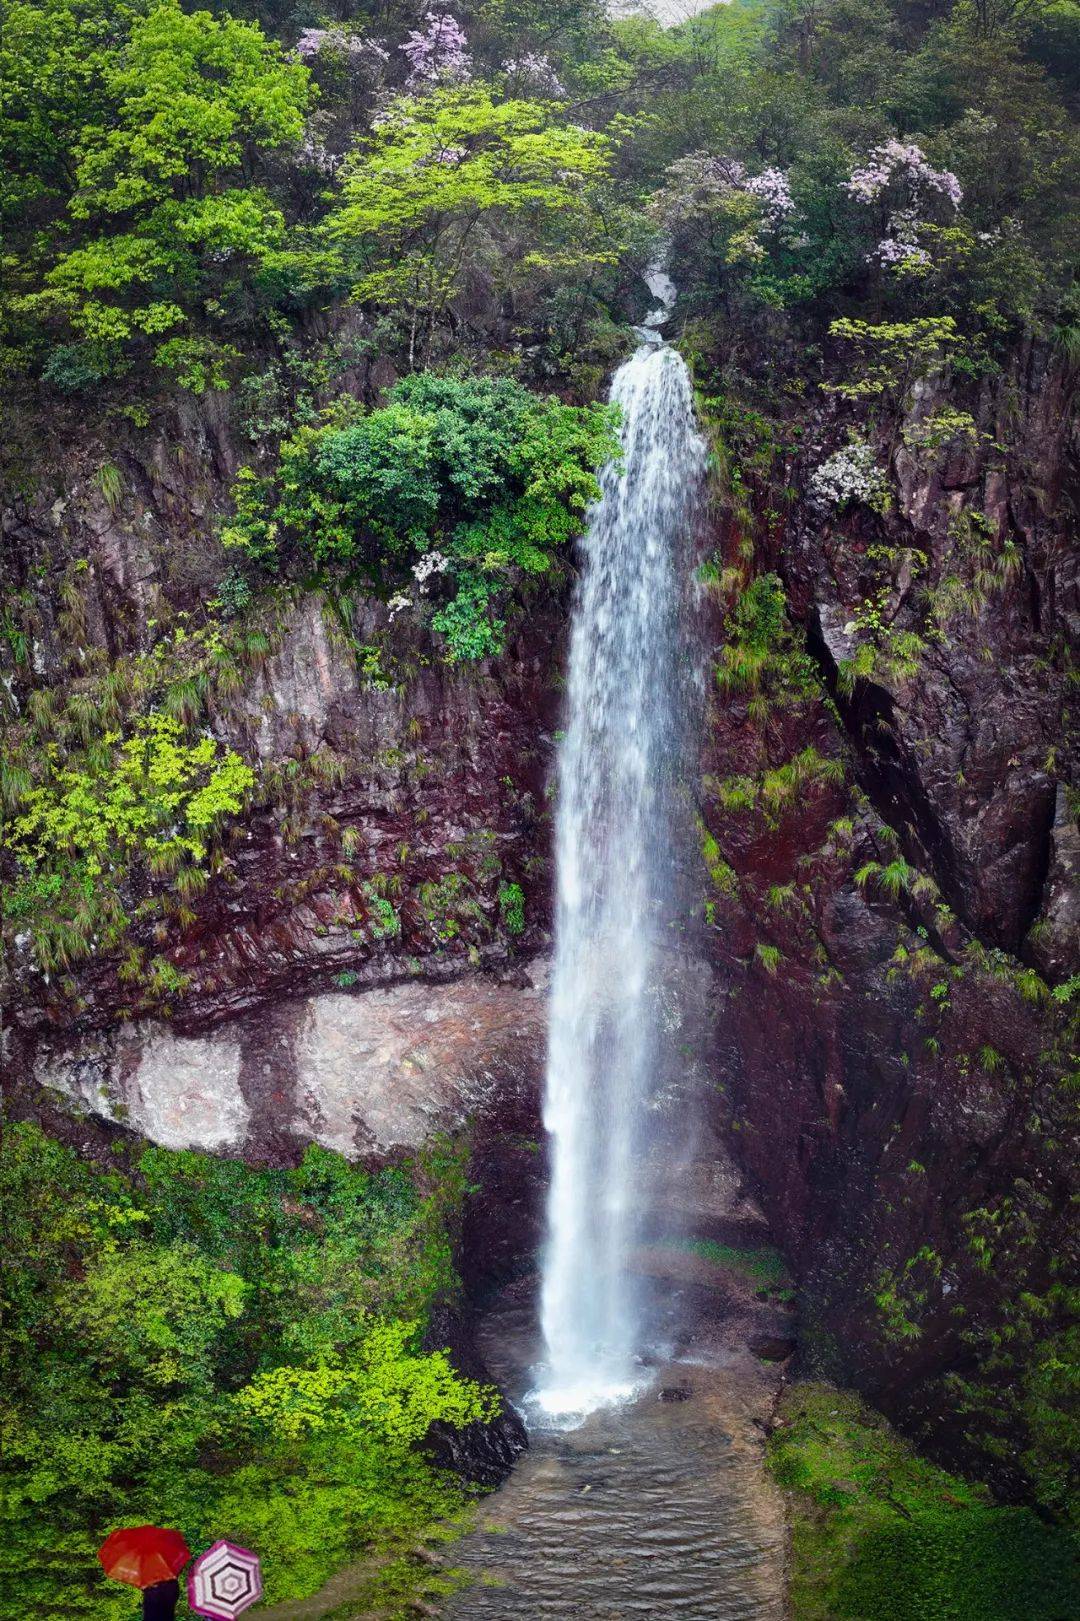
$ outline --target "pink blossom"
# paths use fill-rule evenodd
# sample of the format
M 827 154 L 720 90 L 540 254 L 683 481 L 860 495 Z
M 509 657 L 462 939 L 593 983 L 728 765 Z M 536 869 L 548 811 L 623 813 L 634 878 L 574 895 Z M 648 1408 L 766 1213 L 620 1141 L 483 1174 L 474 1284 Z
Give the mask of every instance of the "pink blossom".
M 535 53 L 526 53 L 519 58 L 503 61 L 502 70 L 509 78 L 524 81 L 535 91 L 556 98 L 565 97 L 566 92 L 547 55 Z
M 931 264 L 930 254 L 919 243 L 919 230 L 926 221 L 921 218 L 933 193 L 946 199 L 953 209 L 959 208 L 963 195 L 959 181 L 953 172 L 933 169 L 919 145 L 892 139 L 870 151 L 868 163 L 854 170 L 843 188 L 858 202 L 872 204 L 894 185 L 902 186 L 907 193 L 908 205 L 893 208 L 887 218 L 885 235 L 867 257 L 878 260 L 882 265 L 909 272 L 923 269 Z
M 866 203 L 874 202 L 895 179 L 907 183 L 913 199 L 919 199 L 926 189 L 938 191 L 959 209 L 963 195 L 959 181 L 951 171 L 934 170 L 920 146 L 893 138 L 871 150 L 868 163 L 854 170 L 843 186 L 855 200 Z
M 931 262 L 929 252 L 919 243 L 919 231 L 922 224 L 914 208 L 896 209 L 889 217 L 887 223 L 888 233 L 867 257 L 871 259 L 877 258 L 882 265 L 910 271 L 927 267 Z
M 794 210 L 794 204 L 787 175 L 778 168 L 769 167 L 760 174 L 744 182 L 743 189 L 759 199 L 770 224 L 775 226 Z
M 353 59 L 368 56 L 384 62 L 389 59 L 389 54 L 385 47 L 376 41 L 367 39 L 339 28 L 308 28 L 301 33 L 296 44 L 296 51 L 303 60 L 312 60 L 324 50 L 333 50 Z
M 885 237 L 878 244 L 869 257 L 876 258 L 884 265 L 910 269 L 927 266 L 931 263 L 930 256 L 926 249 L 919 245 L 892 237 Z
M 466 35 L 454 17 L 448 13 L 429 11 L 425 14 L 426 28 L 422 31 L 412 30 L 404 44 L 399 47 L 406 57 L 410 68 L 407 82 L 412 89 L 427 84 L 468 78 L 471 70 L 471 58 L 468 52 Z
M 735 157 L 697 152 L 675 161 L 668 169 L 664 195 L 676 206 L 700 204 L 733 191 L 742 191 L 757 198 L 770 225 L 775 225 L 794 210 L 788 178 L 784 172 L 774 167 L 767 168 L 760 175 L 748 177 L 745 165 Z

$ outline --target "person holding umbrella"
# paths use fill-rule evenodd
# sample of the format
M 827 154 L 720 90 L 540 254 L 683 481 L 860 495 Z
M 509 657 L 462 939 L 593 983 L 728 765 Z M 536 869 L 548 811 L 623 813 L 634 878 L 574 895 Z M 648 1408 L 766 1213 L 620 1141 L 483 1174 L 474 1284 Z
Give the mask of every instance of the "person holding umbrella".
M 110 1534 L 97 1552 L 106 1575 L 141 1589 L 143 1594 L 143 1621 L 173 1621 L 179 1597 L 179 1574 L 191 1556 L 190 1549 L 179 1531 L 145 1525 L 120 1529 Z
M 180 1592 L 180 1586 L 177 1577 L 152 1584 L 143 1590 L 143 1606 L 142 1613 L 143 1621 L 174 1621 Z

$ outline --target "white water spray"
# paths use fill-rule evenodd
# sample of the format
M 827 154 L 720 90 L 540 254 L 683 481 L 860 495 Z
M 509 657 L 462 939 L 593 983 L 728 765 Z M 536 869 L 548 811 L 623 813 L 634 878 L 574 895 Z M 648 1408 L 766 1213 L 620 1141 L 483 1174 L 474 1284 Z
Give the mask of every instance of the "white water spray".
M 705 447 L 694 427 L 690 378 L 682 360 L 655 332 L 668 315 L 675 288 L 657 269 L 646 279 L 662 305 L 639 330 L 643 344 L 614 377 L 610 398 L 622 408 L 624 463 L 601 474 L 602 497 L 591 516 L 584 544 L 584 571 L 573 620 L 568 681 L 568 719 L 559 759 L 560 793 L 556 842 L 558 895 L 544 1118 L 553 1151 L 541 1310 L 546 1359 L 533 1400 L 545 1413 L 570 1423 L 594 1408 L 627 1395 L 640 1383 L 644 1328 L 631 1262 L 650 1211 L 647 1161 L 649 1111 L 658 1058 L 657 983 L 673 899 L 673 780 L 683 719 L 680 700 L 680 601 L 688 532 L 704 469 Z

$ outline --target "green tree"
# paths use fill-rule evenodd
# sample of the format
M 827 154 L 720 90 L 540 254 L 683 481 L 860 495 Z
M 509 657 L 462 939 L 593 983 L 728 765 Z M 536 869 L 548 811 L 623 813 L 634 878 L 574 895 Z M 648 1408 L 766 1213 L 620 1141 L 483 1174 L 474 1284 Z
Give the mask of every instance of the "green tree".
M 0 1155 L 0 1192 L 7 1245 L 21 1260 L 0 1279 L 6 1331 L 0 1354 L 0 1421 L 4 1429 L 5 1534 L 0 1552 L 0 1618 L 33 1614 L 53 1621 L 130 1616 L 131 1594 L 104 1580 L 93 1549 L 114 1526 L 151 1520 L 178 1526 L 193 1546 L 222 1534 L 259 1548 L 270 1598 L 300 1598 L 316 1590 L 334 1569 L 367 1548 L 392 1557 L 400 1538 L 412 1546 L 434 1518 L 459 1510 L 467 1494 L 416 1448 L 436 1419 L 455 1427 L 490 1418 L 498 1407 L 494 1392 L 456 1374 L 445 1352 L 419 1349 L 432 1302 L 454 1287 L 448 1220 L 464 1187 L 463 1164 L 451 1150 L 433 1149 L 425 1164 L 369 1173 L 315 1147 L 296 1170 L 262 1170 L 193 1153 L 118 1147 L 104 1170 L 29 1125 L 7 1130 Z
M 594 189 L 609 172 L 610 142 L 603 134 L 559 121 L 559 108 L 542 102 L 498 99 L 492 87 L 478 82 L 439 89 L 393 102 L 342 167 L 340 201 L 329 220 L 330 237 L 351 249 L 360 264 L 355 296 L 364 300 L 404 305 L 411 314 L 411 357 L 415 352 L 420 320 L 433 329 L 463 285 L 466 275 L 481 264 L 497 283 L 546 269 L 570 275 L 613 255 L 614 244 L 595 205 Z
M 543 573 L 583 526 L 585 508 L 600 493 L 595 470 L 619 451 L 612 414 L 605 406 L 575 407 L 535 395 L 511 379 L 464 379 L 421 373 L 404 379 L 389 392 L 385 406 L 364 415 L 347 399 L 322 428 L 303 426 L 282 444 L 278 469 L 268 476 L 242 469 L 235 489 L 236 515 L 221 537 L 272 570 L 365 579 L 387 594 L 396 588 L 398 610 L 454 593 L 435 613 L 431 622 L 446 638 L 451 662 L 483 657 L 502 649 L 507 592 L 526 577 Z
M 289 59 L 252 24 L 182 10 L 178 0 L 163 0 L 141 15 L 134 14 L 126 39 L 99 26 L 92 89 L 84 105 L 76 92 L 49 128 L 73 146 L 70 160 L 54 152 L 36 178 L 39 191 L 71 173 L 63 245 L 38 287 L 17 301 L 22 312 L 61 321 L 77 339 L 115 350 L 135 337 L 182 333 L 198 319 L 227 316 L 229 299 L 246 297 L 245 286 L 285 237 L 285 217 L 256 177 L 263 154 L 300 141 L 310 94 L 307 68 Z M 52 10 L 38 24 L 31 62 L 43 55 L 54 79 L 63 83 L 67 60 L 50 55 L 53 36 L 63 27 L 63 17 Z M 24 147 L 32 138 L 33 122 L 27 119 L 17 137 Z

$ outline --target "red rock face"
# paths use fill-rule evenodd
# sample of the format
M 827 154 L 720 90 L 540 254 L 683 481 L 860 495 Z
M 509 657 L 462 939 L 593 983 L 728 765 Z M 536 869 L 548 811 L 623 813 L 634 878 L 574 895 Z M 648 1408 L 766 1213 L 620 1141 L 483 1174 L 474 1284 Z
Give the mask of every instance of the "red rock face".
M 163 953 L 187 987 L 168 1010 L 176 1028 L 190 1034 L 277 1000 L 337 983 L 358 988 L 418 977 L 441 979 L 481 966 L 512 973 L 515 954 L 544 946 L 549 912 L 547 784 L 560 703 L 555 674 L 563 617 L 548 603 L 504 661 L 491 670 L 455 675 L 436 663 L 430 646 L 420 653 L 427 665 L 396 691 L 376 692 L 366 686 L 352 657 L 327 641 L 320 600 L 310 597 L 288 615 L 275 651 L 218 727 L 248 757 L 295 765 L 300 786 L 294 803 L 271 805 L 234 829 L 221 870 L 194 905 L 195 921 L 170 931 Z M 161 1011 L 118 980 L 115 959 L 82 966 L 77 1001 L 31 973 L 15 984 L 15 1022 L 25 1034 L 100 1029 L 117 1018 Z M 524 898 L 524 931 L 509 935 L 497 897 L 506 883 L 519 884 Z M 304 763 L 332 756 L 344 780 L 323 786 Z M 135 928 L 132 939 L 159 953 L 163 948 L 152 930 Z M 372 914 L 375 894 L 394 908 L 389 927 Z

